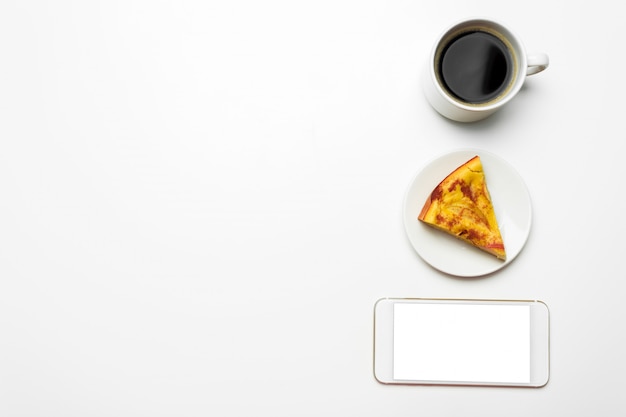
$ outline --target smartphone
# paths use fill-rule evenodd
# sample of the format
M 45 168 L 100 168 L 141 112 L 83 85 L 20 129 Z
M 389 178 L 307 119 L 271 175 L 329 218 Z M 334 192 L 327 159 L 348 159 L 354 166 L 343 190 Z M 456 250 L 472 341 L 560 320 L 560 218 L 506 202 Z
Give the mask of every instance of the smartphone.
M 374 377 L 382 384 L 447 385 L 541 387 L 547 384 L 549 377 L 549 311 L 547 305 L 541 301 L 511 300 L 421 299 L 384 298 L 376 301 L 374 316 Z

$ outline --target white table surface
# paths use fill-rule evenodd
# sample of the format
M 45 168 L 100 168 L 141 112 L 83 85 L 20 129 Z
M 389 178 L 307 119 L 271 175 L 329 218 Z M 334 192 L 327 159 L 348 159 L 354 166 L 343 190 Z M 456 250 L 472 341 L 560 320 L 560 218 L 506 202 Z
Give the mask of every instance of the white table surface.
M 0 416 L 321 416 L 441 416 L 618 415 L 622 413 L 625 366 L 624 238 L 626 231 L 623 171 L 625 82 L 623 14 L 615 1 L 528 2 L 516 6 L 502 1 L 280 1 L 8 1 L 0 5 Z M 372 375 L 373 304 L 388 296 L 541 299 L 551 308 L 551 380 L 544 389 L 519 389 L 383 386 Z M 533 227 L 525 249 L 507 268 L 481 279 L 456 278 L 440 273 L 423 262 L 406 240 L 401 215 L 403 195 L 414 174 L 437 155 L 467 147 L 484 149 L 506 159 L 525 178 L 533 203 Z M 552 62 L 548 70 L 529 79 L 521 93 L 507 108 L 485 122 L 469 125 L 452 123 L 436 114 L 423 99 L 418 75 L 435 38 L 451 22 L 470 16 L 489 16 L 506 22 L 520 35 L 530 52 L 547 52 Z

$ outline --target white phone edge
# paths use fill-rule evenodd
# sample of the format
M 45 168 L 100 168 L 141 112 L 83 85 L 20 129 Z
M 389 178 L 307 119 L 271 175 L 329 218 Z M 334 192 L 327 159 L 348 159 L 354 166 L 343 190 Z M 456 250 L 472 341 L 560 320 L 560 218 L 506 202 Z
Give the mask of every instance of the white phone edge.
M 374 308 L 374 331 L 373 364 L 374 377 L 379 383 L 387 385 L 440 385 L 520 387 L 539 388 L 548 384 L 550 376 L 550 313 L 547 304 L 539 300 L 507 300 L 485 299 L 456 299 L 434 298 L 382 298 L 376 301 Z M 464 303 L 529 305 L 531 313 L 531 379 L 529 383 L 484 383 L 461 381 L 398 381 L 393 379 L 393 303 Z

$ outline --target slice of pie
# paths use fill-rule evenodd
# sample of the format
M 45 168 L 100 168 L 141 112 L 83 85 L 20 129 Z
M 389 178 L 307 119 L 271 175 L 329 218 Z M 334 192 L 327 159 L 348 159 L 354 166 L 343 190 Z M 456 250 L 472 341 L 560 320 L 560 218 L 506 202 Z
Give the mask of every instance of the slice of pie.
M 418 217 L 420 221 L 450 234 L 475 246 L 495 256 L 500 259 L 505 260 L 506 256 L 504 245 L 486 183 L 482 165 L 479 156 L 475 156 L 448 175 L 432 192 L 426 201 Z

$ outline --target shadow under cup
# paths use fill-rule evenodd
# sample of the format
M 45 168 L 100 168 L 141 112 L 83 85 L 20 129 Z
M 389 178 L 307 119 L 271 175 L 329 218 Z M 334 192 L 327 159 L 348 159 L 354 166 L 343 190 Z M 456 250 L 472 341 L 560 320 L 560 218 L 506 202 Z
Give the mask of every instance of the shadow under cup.
M 525 74 L 520 70 L 527 65 L 523 60 L 522 48 L 515 36 L 502 26 L 490 21 L 467 21 L 452 28 L 443 35 L 438 43 L 434 52 L 434 73 L 438 87 L 452 100 L 462 106 L 472 107 L 476 110 L 501 105 L 516 94 L 523 83 Z

